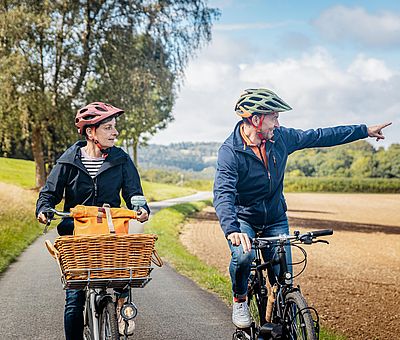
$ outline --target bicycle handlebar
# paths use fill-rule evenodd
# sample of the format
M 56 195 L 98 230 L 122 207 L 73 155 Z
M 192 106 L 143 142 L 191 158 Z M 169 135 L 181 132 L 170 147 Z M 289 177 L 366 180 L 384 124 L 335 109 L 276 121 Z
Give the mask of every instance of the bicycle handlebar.
M 318 230 L 309 232 L 313 237 L 328 236 L 333 234 L 333 230 L 331 229 L 327 229 L 323 230 Z
M 71 213 L 69 212 L 65 212 L 59 211 L 53 208 L 48 208 L 40 212 L 44 213 L 47 218 L 49 214 L 52 215 L 50 214 L 56 215 L 62 217 L 70 217 L 71 215 Z M 51 217 L 50 219 L 52 219 Z
M 298 231 L 294 231 L 293 235 L 282 234 L 278 236 L 268 237 L 258 237 L 251 239 L 251 242 L 259 246 L 263 244 L 270 244 L 275 242 L 284 243 L 288 241 L 299 241 L 303 243 L 312 243 L 312 240 L 318 237 L 323 236 L 328 236 L 333 234 L 333 229 L 326 229 L 324 230 L 318 230 L 307 232 L 302 234 Z

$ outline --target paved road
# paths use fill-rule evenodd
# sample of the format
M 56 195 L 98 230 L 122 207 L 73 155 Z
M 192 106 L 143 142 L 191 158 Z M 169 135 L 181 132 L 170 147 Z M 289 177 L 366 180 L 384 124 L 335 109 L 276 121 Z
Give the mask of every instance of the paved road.
M 153 280 L 143 289 L 134 289 L 135 301 L 139 309 L 139 314 L 137 318 L 137 330 L 132 339 L 150 340 L 169 339 L 189 340 L 220 339 L 231 339 L 234 328 L 230 320 L 230 310 L 226 305 L 213 295 L 197 287 L 193 282 L 177 273 L 166 264 L 163 268 L 153 270 Z M 58 268 L 55 262 L 48 254 L 44 246 L 44 239 L 54 240 L 57 233 L 53 230 L 49 234 L 39 237 L 0 277 L 0 300 L 2 307 L 0 315 L 0 340 L 17 339 L 63 339 L 63 321 L 64 293 L 61 286 Z M 209 198 L 209 192 L 179 199 L 179 202 Z M 166 202 L 152 204 L 153 212 L 163 207 L 178 203 L 177 199 Z

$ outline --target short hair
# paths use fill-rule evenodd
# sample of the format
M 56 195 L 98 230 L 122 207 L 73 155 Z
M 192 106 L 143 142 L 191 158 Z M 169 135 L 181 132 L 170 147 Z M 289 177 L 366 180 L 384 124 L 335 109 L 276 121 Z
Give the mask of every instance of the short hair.
M 114 116 L 110 116 L 112 117 L 107 117 L 107 118 L 95 124 L 89 125 L 85 125 L 82 130 L 82 134 L 85 138 L 86 140 L 88 137 L 86 131 L 87 128 L 94 128 L 92 127 L 98 128 L 100 125 L 105 124 L 109 122 L 113 119 L 117 117 Z

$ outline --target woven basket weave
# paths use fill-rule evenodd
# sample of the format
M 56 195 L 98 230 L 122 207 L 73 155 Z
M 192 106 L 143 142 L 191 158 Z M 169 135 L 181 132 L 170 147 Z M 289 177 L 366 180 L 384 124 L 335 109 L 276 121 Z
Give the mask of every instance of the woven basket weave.
M 117 278 L 130 277 L 130 275 L 135 278 L 147 277 L 150 273 L 150 268 L 154 245 L 157 235 L 151 234 L 104 234 L 100 235 L 68 236 L 58 237 L 53 245 L 57 251 L 58 262 L 66 280 L 83 280 L 88 279 L 88 269 L 96 269 L 90 272 L 90 278 Z M 130 268 L 132 269 L 114 270 L 110 268 Z

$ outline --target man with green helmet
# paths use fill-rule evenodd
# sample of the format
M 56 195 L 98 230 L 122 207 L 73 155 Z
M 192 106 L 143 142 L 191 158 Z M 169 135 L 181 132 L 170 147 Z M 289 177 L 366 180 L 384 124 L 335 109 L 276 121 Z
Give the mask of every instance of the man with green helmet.
M 247 89 L 240 97 L 235 106 L 235 111 L 242 119 L 236 126 L 219 150 L 214 186 L 214 205 L 221 226 L 228 241 L 232 255 L 229 269 L 231 278 L 233 295 L 233 308 L 232 321 L 239 328 L 250 327 L 251 321 L 246 300 L 247 290 L 247 282 L 254 253 L 251 249 L 251 240 L 259 231 L 262 237 L 276 236 L 280 234 L 288 234 L 289 228 L 286 212 L 287 208 L 283 192 L 283 180 L 288 155 L 300 149 L 315 147 L 328 147 L 347 143 L 368 137 L 374 137 L 378 140 L 383 139 L 382 129 L 392 123 L 388 123 L 369 127 L 365 125 L 353 125 L 314 129 L 304 131 L 280 126 L 278 120 L 280 112 L 291 110 L 291 107 L 271 90 L 261 88 L 257 89 Z M 263 254 L 265 260 L 272 259 L 273 252 L 266 250 Z M 291 254 L 289 246 L 287 250 L 288 263 L 291 263 Z

